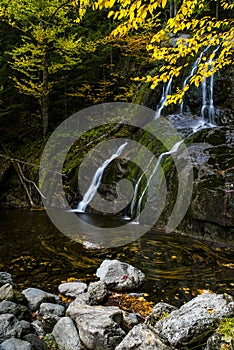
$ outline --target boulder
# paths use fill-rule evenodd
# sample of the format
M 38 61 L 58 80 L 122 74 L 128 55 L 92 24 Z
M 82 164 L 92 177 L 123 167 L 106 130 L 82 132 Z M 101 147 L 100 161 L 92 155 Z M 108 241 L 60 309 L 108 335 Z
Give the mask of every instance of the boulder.
M 107 298 L 108 292 L 106 285 L 106 283 L 102 281 L 97 281 L 99 282 L 94 282 L 89 284 L 88 291 L 90 295 L 89 300 L 89 301 L 91 305 L 96 305 L 100 304 Z
M 43 340 L 42 340 L 34 334 L 30 333 L 32 334 L 27 334 L 24 338 L 24 340 L 30 343 L 32 347 L 32 350 L 48 350 L 47 346 Z
M 134 327 L 127 335 L 123 340 L 115 349 L 116 350 L 170 350 L 171 348 L 162 342 L 162 341 L 155 332 L 154 332 L 150 329 L 144 324 L 139 324 Z
M 218 350 L 222 349 L 221 347 L 222 339 L 222 335 L 217 333 L 215 333 L 209 337 L 207 341 L 207 344 L 204 350 Z M 224 348 L 225 350 L 225 347 Z
M 35 333 L 40 337 L 44 336 L 47 333 L 44 325 L 41 320 L 34 320 L 31 324 L 31 325 L 33 328 Z
M 45 322 L 46 324 L 53 327 L 59 320 L 59 319 L 65 315 L 65 310 L 64 306 L 51 303 L 42 303 L 40 306 L 40 308 L 38 314 L 43 317 L 42 318 Z
M 58 302 L 60 301 L 59 297 L 53 294 L 49 293 L 46 292 L 40 289 L 34 288 L 28 288 L 22 291 L 22 292 L 26 299 L 28 303 L 28 306 L 31 311 L 36 311 L 39 307 L 42 302 Z
M 190 346 L 195 343 L 205 341 L 222 318 L 229 317 L 234 314 L 234 303 L 231 296 L 224 294 L 202 294 L 183 305 L 180 309 L 171 312 L 168 316 L 156 323 L 154 329 L 161 338 L 169 342 L 173 346 L 177 347 Z
M 145 323 L 151 325 L 151 326 L 155 325 L 156 322 L 168 316 L 172 311 L 176 310 L 178 309 L 174 306 L 167 303 L 162 302 L 158 302 L 154 307 L 150 315 L 146 318 Z
M 4 314 L 0 315 L 0 342 L 1 342 L 11 337 L 15 337 L 20 338 L 20 337 L 22 333 L 22 327 L 20 323 L 13 314 Z
M 66 316 L 69 316 L 73 319 L 75 319 L 76 316 L 79 311 L 80 307 L 82 308 L 85 305 L 90 305 L 89 302 L 90 298 L 90 294 L 87 292 L 78 296 L 75 300 L 70 303 L 66 311 Z
M 122 311 L 118 307 L 104 306 L 84 306 L 80 308 L 75 319 L 79 332 L 80 339 L 88 349 L 93 350 L 112 350 L 121 342 L 125 335 L 125 331 L 121 328 L 123 319 Z
M 67 317 L 62 317 L 55 326 L 52 333 L 54 337 L 59 349 L 62 350 L 79 350 L 83 349 L 78 333 L 78 332 L 71 318 Z
M 135 326 L 139 324 L 139 320 L 136 314 L 132 312 L 123 311 L 123 326 L 124 330 L 129 331 Z
M 71 297 L 74 298 L 83 293 L 87 291 L 87 284 L 82 282 L 68 282 L 66 283 L 60 284 L 58 288 L 59 292 L 67 297 Z
M 20 323 L 22 328 L 22 332 L 21 337 L 23 337 L 28 334 L 31 333 L 32 333 L 33 329 L 33 327 L 32 327 L 30 322 L 23 320 L 21 320 Z
M 18 320 L 29 319 L 30 315 L 30 314 L 29 310 L 25 306 L 18 304 L 15 303 L 11 301 L 7 301 L 5 300 L 1 302 L 0 303 L 0 314 L 4 314 L 7 313 L 15 315 L 18 319 Z
M 31 344 L 29 342 L 22 340 L 14 338 L 11 338 L 5 341 L 1 344 L 0 345 L 0 350 L 33 350 Z
M 0 287 L 0 301 L 7 300 L 12 300 L 14 299 L 14 295 L 13 286 L 11 284 L 7 283 L 5 284 Z
M 9 284 L 13 285 L 14 284 L 13 281 L 11 274 L 6 272 L 0 272 L 0 287 L 5 284 Z
M 96 272 L 97 277 L 102 281 L 106 283 L 108 289 L 114 290 L 118 291 L 133 290 L 137 288 L 142 285 L 145 280 L 145 275 L 138 269 L 126 263 L 121 262 L 118 260 L 104 260 Z

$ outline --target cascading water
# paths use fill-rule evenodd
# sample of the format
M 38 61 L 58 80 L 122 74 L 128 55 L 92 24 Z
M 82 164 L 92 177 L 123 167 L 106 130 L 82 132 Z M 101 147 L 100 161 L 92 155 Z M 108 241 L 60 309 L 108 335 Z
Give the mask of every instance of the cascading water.
M 184 89 L 184 87 L 185 87 L 187 83 L 194 74 L 195 73 L 202 58 L 202 57 L 207 50 L 209 49 L 210 45 L 208 46 L 201 52 L 199 56 L 196 60 L 193 65 L 190 73 L 185 79 L 182 86 L 182 89 Z M 181 104 L 180 105 L 180 114 L 184 113 L 183 112 L 184 103 L 184 99 L 183 99 Z
M 127 141 L 117 149 L 116 153 L 115 153 L 100 166 L 95 173 L 88 189 L 84 195 L 83 200 L 79 203 L 78 204 L 76 209 L 72 210 L 74 212 L 85 212 L 86 208 L 97 192 L 99 186 L 101 182 L 101 181 L 104 171 L 111 162 L 118 157 L 119 157 L 127 145 Z
M 179 147 L 183 141 L 183 140 L 179 141 L 169 150 L 170 151 L 165 152 L 160 155 L 152 172 L 147 181 L 144 189 L 138 202 L 136 212 L 135 219 L 134 223 L 139 223 L 138 218 L 140 214 L 142 201 L 146 192 L 147 188 L 148 188 L 153 177 L 161 163 L 161 162 L 164 157 L 164 156 L 169 155 L 178 151 Z M 138 188 L 135 187 L 135 190 L 133 198 L 134 200 L 134 196 L 136 199 Z M 131 204 L 131 216 L 133 212 L 133 208 Z M 141 179 L 143 175 L 141 175 L 140 181 Z M 131 202 L 134 204 L 136 203 Z
M 172 77 L 171 77 L 166 86 L 167 87 L 163 86 L 163 89 L 162 96 L 156 110 L 155 117 L 154 119 L 156 119 L 160 117 L 161 116 L 161 112 L 165 105 L 167 99 L 167 95 L 170 94 L 171 87 L 172 83 Z
M 209 122 L 214 125 L 215 125 L 215 111 L 213 99 L 213 92 L 214 80 L 214 76 L 213 74 L 210 78 L 209 95 L 209 108 L 208 112 L 209 118 Z
M 216 125 L 215 120 L 215 110 L 213 98 L 214 74 L 213 76 L 213 74 L 208 78 L 204 78 L 204 80 L 202 83 L 202 100 L 201 117 L 203 121 L 207 120 L 210 125 Z M 212 53 L 212 55 L 215 55 L 220 46 L 219 46 L 215 48 L 215 49 Z M 207 63 L 211 64 L 213 59 L 212 59 Z

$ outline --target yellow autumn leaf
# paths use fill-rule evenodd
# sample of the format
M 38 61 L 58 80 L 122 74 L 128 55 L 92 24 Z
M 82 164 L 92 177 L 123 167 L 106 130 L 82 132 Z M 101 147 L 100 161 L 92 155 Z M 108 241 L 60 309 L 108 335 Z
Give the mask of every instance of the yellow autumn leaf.
M 167 1 L 168 0 L 162 0 L 162 5 L 161 3 L 162 8 L 165 8 Z

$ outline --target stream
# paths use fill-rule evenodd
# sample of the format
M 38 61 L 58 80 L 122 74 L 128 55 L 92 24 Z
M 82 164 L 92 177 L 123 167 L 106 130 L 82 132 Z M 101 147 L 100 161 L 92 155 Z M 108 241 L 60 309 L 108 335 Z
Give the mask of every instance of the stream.
M 166 234 L 153 229 L 136 241 L 122 247 L 98 250 L 88 250 L 78 243 L 70 240 L 57 230 L 51 222 L 44 211 L 18 210 L 0 210 L 0 218 L 0 270 L 10 272 L 20 288 L 33 287 L 41 288 L 47 291 L 57 292 L 57 285 L 71 276 L 86 281 L 94 281 L 96 269 L 104 259 L 112 259 L 116 258 L 122 261 L 127 262 L 141 269 L 146 275 L 147 281 L 141 291 L 149 294 L 150 299 L 156 302 L 162 301 L 171 303 L 175 305 L 180 305 L 203 291 L 224 292 L 234 295 L 233 289 L 234 247 L 222 243 L 206 242 L 176 234 Z M 87 214 L 87 219 L 90 223 L 93 221 L 103 227 L 111 226 L 115 219 L 115 224 L 123 222 L 121 218 L 112 218 Z

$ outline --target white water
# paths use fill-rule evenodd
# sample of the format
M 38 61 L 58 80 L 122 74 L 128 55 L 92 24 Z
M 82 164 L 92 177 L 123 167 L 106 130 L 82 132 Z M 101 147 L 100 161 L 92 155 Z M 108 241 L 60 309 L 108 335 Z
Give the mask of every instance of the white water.
M 93 198 L 97 192 L 99 186 L 101 182 L 101 181 L 104 171 L 111 162 L 113 160 L 120 156 L 122 152 L 125 148 L 127 146 L 127 142 L 126 142 L 117 149 L 117 151 L 98 168 L 94 175 L 90 185 L 88 189 L 84 195 L 83 200 L 77 205 L 77 209 L 71 210 L 74 212 L 85 212 L 87 206 Z
M 193 65 L 190 73 L 186 78 L 183 83 L 182 88 L 183 90 L 184 88 L 185 87 L 187 83 L 194 74 L 196 71 L 203 55 L 208 49 L 211 46 L 207 46 L 200 54 L 198 58 L 196 60 Z M 183 112 L 184 100 L 183 98 L 181 105 L 180 103 L 180 114 L 184 113 Z
M 216 126 L 215 119 L 215 110 L 213 98 L 214 77 L 212 74 L 209 78 L 205 78 L 203 82 L 202 83 L 202 100 L 201 117 L 204 121 L 208 119 L 208 124 L 209 122 L 210 126 Z M 219 46 L 215 48 L 215 49 L 212 53 L 212 55 L 216 53 L 220 46 Z M 212 59 L 207 63 L 212 63 Z
M 161 112 L 165 105 L 167 99 L 167 95 L 170 94 L 172 82 L 172 77 L 171 77 L 166 86 L 166 89 L 164 85 L 163 88 L 162 96 L 156 110 L 155 117 L 154 119 L 156 119 L 160 117 L 161 116 Z
M 183 140 L 179 141 L 168 151 L 163 153 L 159 156 L 159 157 L 153 170 L 151 174 L 147 180 L 145 187 L 138 202 L 136 211 L 135 220 L 133 223 L 139 223 L 139 217 L 141 210 L 141 205 L 143 198 L 150 183 L 160 164 L 161 164 L 161 160 L 162 160 L 164 156 L 169 155 L 178 151 L 179 147 L 183 141 Z M 135 187 L 135 191 L 134 194 L 133 199 L 136 198 L 138 188 Z M 131 204 L 131 214 L 133 211 L 133 209 L 135 203 L 134 201 L 133 206 Z M 141 179 L 143 175 L 141 175 L 140 179 Z

